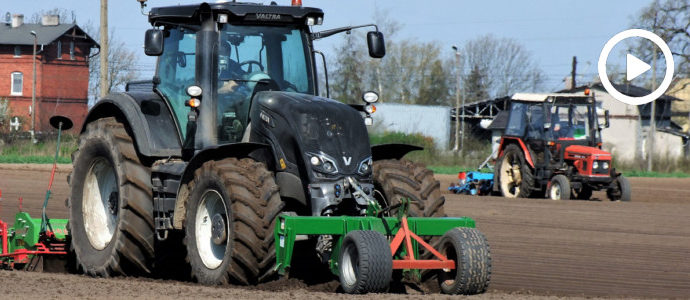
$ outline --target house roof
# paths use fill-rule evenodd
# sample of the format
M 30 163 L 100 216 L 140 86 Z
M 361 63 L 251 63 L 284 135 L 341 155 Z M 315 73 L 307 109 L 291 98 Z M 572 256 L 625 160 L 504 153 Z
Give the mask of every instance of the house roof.
M 37 35 L 37 44 L 42 45 L 49 44 L 65 34 L 69 31 L 76 27 L 80 38 L 84 38 L 98 47 L 98 44 L 80 28 L 75 24 L 61 24 L 54 26 L 46 26 L 39 24 L 29 24 L 25 23 L 15 29 L 8 25 L 0 25 L 0 45 L 33 45 L 34 41 L 34 37 L 31 35 L 31 31 L 35 31 Z
M 575 93 L 517 93 L 512 96 L 512 100 L 524 101 L 537 102 L 543 102 L 550 98 L 589 98 L 589 96 L 583 94 Z
M 629 84 L 620 84 L 612 83 L 613 87 L 620 92 L 625 95 L 633 97 L 640 97 L 645 96 L 651 93 L 651 91 L 645 88 Z M 667 95 L 663 95 L 657 99 L 659 100 L 666 101 L 679 101 L 682 100 L 672 96 Z M 574 92 L 583 90 L 590 86 L 580 86 L 573 89 L 566 89 L 558 92 Z M 601 83 L 597 83 L 590 87 L 595 88 L 602 90 L 606 90 Z

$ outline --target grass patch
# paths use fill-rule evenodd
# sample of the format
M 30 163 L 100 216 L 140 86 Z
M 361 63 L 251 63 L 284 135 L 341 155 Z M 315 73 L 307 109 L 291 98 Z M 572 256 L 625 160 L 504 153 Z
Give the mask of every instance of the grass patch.
M 690 174 L 683 172 L 674 172 L 668 173 L 652 171 L 653 172 L 643 171 L 623 171 L 622 174 L 627 177 L 642 177 L 665 178 L 690 178 Z
M 27 156 L 12 154 L 10 155 L 0 155 L 0 163 L 17 164 L 52 164 L 55 156 Z M 71 164 L 71 159 L 68 157 L 58 157 L 57 164 Z
M 435 174 L 450 174 L 455 175 L 459 173 L 460 172 L 468 172 L 477 171 L 487 173 L 493 173 L 493 171 L 489 169 L 484 169 L 478 170 L 475 168 L 452 166 L 450 166 L 428 165 L 427 167 L 432 170 Z
M 49 164 L 53 162 L 55 156 L 56 144 L 56 137 L 46 138 L 33 145 L 32 140 L 22 139 L 16 139 L 11 142 L 0 145 L 0 163 L 28 163 Z M 71 153 L 77 149 L 78 138 L 74 135 L 62 135 L 61 143 L 61 147 L 58 158 L 58 163 L 67 164 L 71 164 Z

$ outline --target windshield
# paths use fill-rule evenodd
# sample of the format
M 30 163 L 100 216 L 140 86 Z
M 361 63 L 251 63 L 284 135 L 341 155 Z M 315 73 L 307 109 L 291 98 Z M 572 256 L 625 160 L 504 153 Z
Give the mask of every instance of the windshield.
M 218 98 L 217 121 L 219 142 L 236 142 L 241 140 L 247 128 L 250 103 L 256 92 L 271 90 L 276 90 L 310 94 L 314 94 L 314 85 L 312 77 L 311 59 L 305 33 L 296 26 L 275 27 L 271 26 L 240 26 L 225 24 L 221 31 L 218 52 Z
M 585 104 L 565 104 L 563 105 L 554 105 L 551 109 L 551 129 L 554 139 L 569 140 L 586 140 L 590 139 L 591 125 L 589 118 L 590 112 L 590 106 Z

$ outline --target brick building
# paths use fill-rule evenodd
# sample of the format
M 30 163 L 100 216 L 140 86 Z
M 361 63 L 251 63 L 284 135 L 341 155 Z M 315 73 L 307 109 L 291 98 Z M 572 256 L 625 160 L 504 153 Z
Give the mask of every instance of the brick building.
M 0 99 L 9 98 L 10 117 L 18 116 L 21 121 L 21 130 L 26 131 L 30 130 L 32 96 L 34 32 L 36 36 L 37 49 L 36 62 L 36 132 L 50 131 L 48 120 L 52 115 L 58 114 L 70 117 L 75 124 L 82 124 L 88 110 L 87 101 L 89 81 L 89 62 L 91 50 L 100 46 L 76 24 L 59 24 L 59 16 L 44 16 L 39 24 L 27 24 L 23 22 L 23 15 L 13 15 L 7 24 L 0 23 Z

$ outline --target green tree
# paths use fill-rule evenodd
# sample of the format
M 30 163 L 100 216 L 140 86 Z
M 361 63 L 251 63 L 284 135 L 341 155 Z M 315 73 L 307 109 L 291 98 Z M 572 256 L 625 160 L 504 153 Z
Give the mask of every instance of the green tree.
M 472 102 L 480 100 L 484 100 L 489 98 L 489 94 L 487 90 L 486 83 L 486 76 L 484 71 L 477 65 L 473 65 L 473 66 L 469 74 L 465 77 L 463 81 L 463 85 L 465 101 Z
M 441 59 L 435 59 L 430 67 L 429 74 L 422 78 L 422 84 L 420 85 L 417 104 L 441 105 L 448 105 L 449 95 L 449 90 L 448 73 L 443 66 Z
M 355 35 L 351 34 L 346 34 L 342 44 L 336 50 L 337 55 L 335 59 L 335 71 L 332 72 L 332 78 L 330 83 L 331 97 L 346 103 L 357 103 L 361 102 L 360 98 L 362 94 L 362 84 L 363 80 L 362 67 L 365 65 L 364 60 L 366 53 L 366 49 Z

